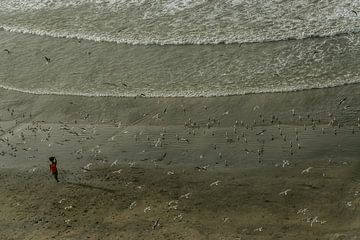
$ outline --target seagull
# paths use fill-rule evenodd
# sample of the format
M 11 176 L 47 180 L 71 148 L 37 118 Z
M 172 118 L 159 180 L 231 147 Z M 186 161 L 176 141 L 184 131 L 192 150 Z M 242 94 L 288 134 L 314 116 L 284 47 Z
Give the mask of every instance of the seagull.
M 346 101 L 347 98 L 346 97 L 342 99 L 341 99 L 338 105 L 340 105 L 345 101 Z
M 92 163 L 91 163 L 87 164 L 87 165 L 83 167 L 83 169 L 89 171 L 90 169 L 90 165 L 91 167 Z
M 282 168 L 283 167 L 284 169 L 285 166 L 289 166 L 290 164 L 291 163 L 287 160 L 283 160 Z
M 262 232 L 263 231 L 263 227 L 260 227 L 255 229 L 252 231 L 257 232 L 257 231 Z
M 181 221 L 183 217 L 182 214 L 180 214 L 176 216 L 173 218 L 175 221 L 177 220 Z
M 115 134 L 113 137 L 112 135 L 112 137 L 107 140 L 109 141 L 114 141 L 116 136 Z
M 2 50 L 6 52 L 9 54 L 12 53 L 7 49 Z
M 179 140 L 187 142 L 188 144 L 189 142 L 189 140 L 185 138 L 182 138 Z
M 161 161 L 167 156 L 167 152 L 165 152 L 161 157 L 156 160 Z
M 161 225 L 159 223 L 160 219 L 159 217 L 155 222 L 153 226 L 152 227 L 153 231 L 154 230 Z
M 206 171 L 209 166 L 210 165 L 206 165 L 201 167 L 197 166 L 194 168 L 197 169 L 200 171 L 202 170 Z
M 309 173 L 310 171 L 313 167 L 308 167 L 308 168 L 302 171 L 301 174 Z
M 263 135 L 263 134 L 266 130 L 265 129 L 255 134 L 258 136 L 259 135 Z
M 291 189 L 287 189 L 284 191 L 279 193 L 280 197 L 282 195 L 287 196 L 289 191 L 291 191 Z
M 155 114 L 152 118 L 155 119 L 159 119 L 159 113 Z
M 51 60 L 49 57 L 45 56 L 44 57 L 46 61 L 48 65 L 49 64 Z
M 151 210 L 151 207 L 149 206 L 144 209 L 144 213 L 145 213 Z
M 307 214 L 305 213 L 309 210 L 306 208 L 302 209 L 299 209 L 297 212 L 297 214 Z
M 176 200 L 172 200 L 168 202 L 168 206 L 170 206 L 174 204 L 178 204 L 178 201 Z
M 184 198 L 188 199 L 190 195 L 190 192 L 187 193 L 182 195 L 178 198 L 180 199 Z
M 314 225 L 312 224 L 318 222 L 318 217 L 316 216 L 311 222 L 311 227 Z
M 223 220 L 224 223 L 228 222 L 230 219 L 229 217 L 224 217 Z
M 161 147 L 162 146 L 161 141 L 161 140 L 162 139 L 158 138 L 154 146 L 157 147 Z
M 210 184 L 210 186 L 218 186 L 218 185 L 221 181 L 218 180 Z
M 357 17 L 358 15 L 358 13 L 354 10 L 350 11 L 353 12 Z
M 130 204 L 129 209 L 132 210 L 136 205 L 136 201 L 134 201 Z

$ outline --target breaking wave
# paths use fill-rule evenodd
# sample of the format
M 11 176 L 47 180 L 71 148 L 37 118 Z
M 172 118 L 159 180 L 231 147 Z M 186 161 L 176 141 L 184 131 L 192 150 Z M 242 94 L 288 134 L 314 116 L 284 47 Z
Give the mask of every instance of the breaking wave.
M 103 33 L 70 32 L 54 30 L 49 30 L 31 29 L 26 27 L 1 25 L 0 28 L 7 31 L 17 33 L 31 34 L 41 36 L 45 36 L 59 38 L 64 38 L 93 41 L 98 42 L 106 42 L 122 44 L 137 45 L 205 45 L 228 44 L 260 43 L 294 40 L 299 40 L 313 38 L 319 38 L 334 37 L 344 35 L 351 35 L 359 33 L 360 29 L 349 31 L 343 31 L 320 34 L 315 34 L 311 33 L 305 34 L 301 34 L 290 36 L 281 36 L 269 38 L 266 36 L 248 39 L 240 38 L 240 40 L 238 35 L 228 36 L 225 38 L 204 38 L 200 37 L 188 39 L 168 39 L 144 38 L 140 39 L 124 38 L 113 36 L 111 34 Z

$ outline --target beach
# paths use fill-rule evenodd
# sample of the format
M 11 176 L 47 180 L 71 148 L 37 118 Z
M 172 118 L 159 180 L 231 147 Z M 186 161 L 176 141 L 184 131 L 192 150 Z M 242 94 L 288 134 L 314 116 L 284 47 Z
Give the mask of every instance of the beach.
M 31 94 L 1 89 L 1 154 L 0 239 L 356 239 L 360 238 L 360 164 L 359 160 L 360 126 L 360 84 L 352 84 L 338 87 L 279 93 L 268 93 L 218 97 L 169 98 L 127 97 L 92 97 Z M 56 183 L 49 170 L 49 156 L 57 156 L 60 182 Z
M 0 0 L 0 240 L 85 240 L 129 240 L 266 240 L 271 239 L 294 240 L 360 240 L 360 27 L 360 2 L 351 0 L 306 1 L 180 0 L 61 0 Z M 49 160 L 57 158 L 58 183 L 54 166 Z

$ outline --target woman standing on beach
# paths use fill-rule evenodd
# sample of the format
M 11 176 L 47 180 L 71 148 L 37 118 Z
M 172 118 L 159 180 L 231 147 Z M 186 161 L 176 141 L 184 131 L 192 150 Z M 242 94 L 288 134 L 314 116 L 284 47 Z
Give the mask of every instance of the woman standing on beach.
M 57 165 L 57 161 L 55 157 L 51 156 L 53 157 L 49 157 L 49 161 L 51 162 L 50 166 L 50 170 L 52 173 L 56 181 L 59 182 L 58 177 Z

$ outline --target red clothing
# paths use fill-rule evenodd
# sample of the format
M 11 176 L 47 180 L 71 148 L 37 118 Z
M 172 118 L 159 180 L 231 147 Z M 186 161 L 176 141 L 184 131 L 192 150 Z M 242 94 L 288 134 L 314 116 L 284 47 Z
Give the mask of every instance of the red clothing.
M 53 163 L 50 165 L 50 169 L 52 173 L 56 173 L 57 171 L 57 167 L 55 163 Z

